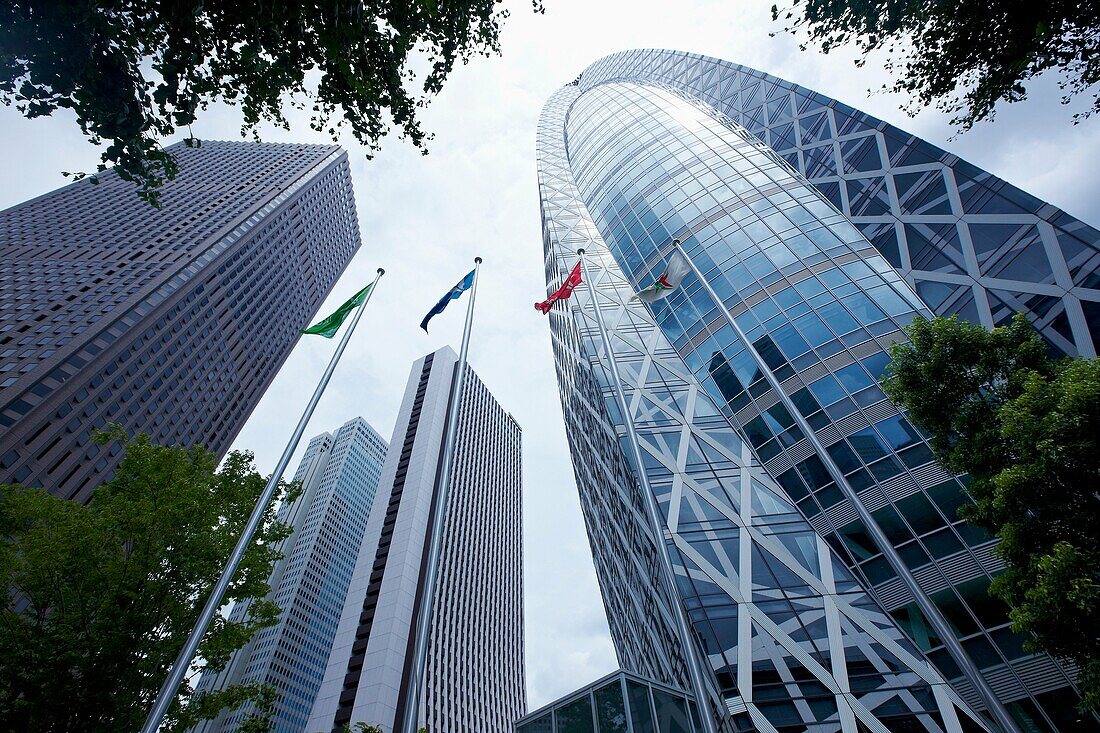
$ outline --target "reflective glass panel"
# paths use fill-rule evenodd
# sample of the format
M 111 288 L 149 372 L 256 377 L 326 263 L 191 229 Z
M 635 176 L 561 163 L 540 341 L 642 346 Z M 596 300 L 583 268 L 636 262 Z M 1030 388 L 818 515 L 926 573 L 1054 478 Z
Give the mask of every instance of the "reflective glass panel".
M 592 707 L 589 696 L 585 696 L 563 706 L 554 711 L 557 723 L 557 733 L 595 733 Z
M 685 698 L 667 693 L 657 689 L 653 689 L 653 696 L 657 714 L 659 733 L 692 733 Z
M 518 727 L 517 733 L 552 733 L 553 729 L 552 722 L 552 715 L 549 713 L 537 719 L 528 722 Z
M 598 690 L 594 694 L 599 733 L 627 733 L 628 729 L 625 706 L 620 683 L 618 680 Z
M 631 721 L 634 733 L 657 733 L 650 704 L 649 693 L 649 688 L 628 679 L 627 684 Z

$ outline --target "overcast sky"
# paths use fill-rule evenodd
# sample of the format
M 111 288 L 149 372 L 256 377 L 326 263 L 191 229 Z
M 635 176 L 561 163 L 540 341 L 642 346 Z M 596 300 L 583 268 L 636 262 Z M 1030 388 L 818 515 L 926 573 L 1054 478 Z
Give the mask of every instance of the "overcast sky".
M 856 70 L 850 54 L 803 52 L 787 37 L 770 38 L 769 1 L 608 2 L 604 0 L 546 0 L 546 15 L 533 15 L 525 1 L 510 0 L 500 58 L 479 59 L 456 70 L 443 92 L 423 114 L 425 128 L 436 133 L 427 157 L 393 137 L 373 161 L 349 138 L 340 141 L 349 149 L 363 246 L 321 310 L 326 313 L 371 280 L 377 266 L 387 271 L 289 469 L 291 475 L 309 437 L 360 415 L 389 438 L 411 362 L 425 353 L 460 340 L 464 301 L 434 319 L 430 337 L 416 327 L 426 310 L 470 268 L 475 254 L 484 258 L 469 362 L 523 428 L 526 637 L 529 708 L 534 709 L 616 668 L 580 511 L 562 421 L 546 318 L 531 307 L 545 295 L 534 146 L 537 117 L 547 96 L 601 56 L 627 48 L 658 47 L 697 52 L 748 65 L 821 92 L 911 131 L 1095 225 L 1100 225 L 1100 120 L 1074 127 L 1053 83 L 1039 83 L 1029 102 L 1002 109 L 996 120 L 950 142 L 953 131 L 942 115 L 927 110 L 913 120 L 898 110 L 899 98 L 866 92 L 888 78 L 873 63 Z M 25 121 L 12 108 L 0 108 L 0 135 L 5 142 L 6 164 L 0 177 L 0 208 L 9 206 L 65 184 L 62 170 L 93 170 L 99 153 L 84 141 L 69 117 Z M 234 445 L 255 452 L 260 471 L 270 472 L 335 343 L 306 337 L 297 346 Z M 234 109 L 212 109 L 193 129 L 202 139 L 239 139 L 240 116 Z M 264 130 L 265 141 L 326 142 L 298 113 L 290 131 Z

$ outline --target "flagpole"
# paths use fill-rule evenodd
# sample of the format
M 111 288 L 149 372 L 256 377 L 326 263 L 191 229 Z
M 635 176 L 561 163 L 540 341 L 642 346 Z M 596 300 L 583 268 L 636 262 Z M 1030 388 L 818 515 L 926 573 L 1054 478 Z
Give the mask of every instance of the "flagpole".
M 577 250 L 603 344 L 607 357 L 618 404 L 623 417 L 636 468 L 636 474 L 641 487 L 650 527 L 657 546 L 662 568 L 662 578 L 671 603 L 679 636 L 704 733 L 716 733 L 708 692 L 703 682 L 702 663 L 692 637 L 690 623 L 675 581 L 675 572 L 666 542 L 667 523 L 662 522 L 656 499 L 646 473 L 632 413 L 626 400 L 612 347 L 606 331 L 593 283 L 589 275 L 584 248 Z
M 850 503 L 888 563 L 915 599 L 916 604 L 943 642 L 951 658 L 971 681 L 984 705 L 1005 733 L 1017 733 L 1019 729 L 975 664 L 962 646 L 941 612 L 917 581 L 879 525 L 860 499 L 800 411 L 794 404 L 755 347 L 684 249 L 680 240 L 675 239 L 672 248 L 681 255 L 720 311 L 731 328 L 745 346 L 780 401 L 797 423 L 832 479 Z
M 367 295 L 344 334 L 286 446 L 260 497 L 256 503 L 246 526 L 230 556 L 195 625 L 174 663 L 142 728 L 140 733 L 155 733 L 159 728 L 197 652 L 201 640 L 221 605 L 226 591 L 270 504 L 283 474 L 326 387 L 384 271 L 380 267 Z
M 421 581 L 422 594 L 417 611 L 415 629 L 415 648 L 408 681 L 402 729 L 405 733 L 418 733 L 420 694 L 425 674 L 425 667 L 443 536 L 446 518 L 457 426 L 465 379 L 467 356 L 482 257 L 475 257 L 474 279 L 471 288 L 460 351 L 445 429 L 441 466 L 435 490 L 435 502 L 431 513 L 432 523 L 425 574 Z

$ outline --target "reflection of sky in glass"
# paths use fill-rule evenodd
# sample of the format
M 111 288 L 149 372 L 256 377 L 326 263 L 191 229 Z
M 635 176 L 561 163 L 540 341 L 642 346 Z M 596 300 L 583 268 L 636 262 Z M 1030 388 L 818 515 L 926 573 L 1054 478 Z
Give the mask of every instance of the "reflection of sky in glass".
M 895 334 L 919 312 L 928 313 L 910 288 L 855 228 L 809 185 L 744 132 L 740 133 L 670 91 L 635 84 L 613 83 L 588 91 L 573 106 L 567 126 L 571 160 L 581 190 L 607 243 L 638 286 L 662 268 L 672 236 L 684 237 L 684 245 L 734 315 L 755 351 L 782 381 L 853 347 L 886 334 Z M 720 320 L 710 296 L 689 278 L 683 290 L 654 307 L 655 316 L 690 368 L 716 400 L 737 414 L 754 403 L 749 387 L 762 376 L 752 353 Z M 799 401 L 811 415 L 828 406 L 817 422 L 821 426 L 885 399 L 875 383 L 881 375 L 885 357 L 877 346 L 875 356 L 828 371 L 807 385 L 820 404 L 803 392 Z M 805 437 L 785 408 L 778 404 L 741 423 L 762 461 L 770 461 Z M 870 429 L 834 451 L 856 471 L 860 461 L 869 468 L 852 479 L 860 488 L 900 473 L 904 469 L 882 447 L 886 438 Z M 842 499 L 836 488 L 812 485 L 811 490 L 827 489 L 801 507 L 811 516 Z M 670 210 L 671 199 L 683 200 Z
M 618 359 L 632 362 L 627 392 L 641 392 L 635 417 L 649 452 L 644 462 L 692 579 L 677 578 L 686 599 L 707 605 L 695 615 L 697 632 L 728 656 L 749 642 L 740 635 L 754 607 L 776 622 L 802 625 L 823 651 L 845 649 L 849 664 L 867 658 L 849 634 L 819 636 L 813 619 L 821 605 L 811 600 L 787 610 L 770 602 L 767 587 L 791 594 L 814 559 L 804 541 L 816 540 L 820 572 L 823 540 L 878 593 L 896 621 L 949 677 L 957 674 L 919 613 L 908 607 L 897 580 L 815 453 L 827 451 L 909 568 L 920 569 L 928 590 L 983 665 L 1015 660 L 1004 672 L 1025 686 L 1061 673 L 1051 659 L 1025 656 L 1002 611 L 992 614 L 985 599 L 993 557 L 989 537 L 958 521 L 957 508 L 967 501 L 957 480 L 932 463 L 927 445 L 877 388 L 885 346 L 922 307 L 910 283 L 935 313 L 958 313 L 989 326 L 1025 310 L 1054 350 L 1093 353 L 1089 329 L 1100 331 L 1100 307 L 1066 288 L 1097 285 L 1100 234 L 1064 213 L 912 136 L 817 93 L 733 64 L 679 52 L 648 50 L 615 54 L 596 63 L 548 104 L 540 124 L 540 171 L 548 252 L 576 250 L 576 235 L 589 236 L 594 223 L 617 263 L 605 266 L 613 278 L 626 275 L 628 291 L 647 284 L 663 269 L 673 236 L 684 236 L 689 254 L 748 337 L 740 344 L 709 295 L 690 276 L 681 291 L 646 312 L 671 342 L 682 363 L 646 330 L 629 336 L 647 342 L 644 356 L 625 344 Z M 690 416 L 690 401 L 677 389 L 699 384 L 753 445 L 753 450 L 818 532 L 781 531 L 784 500 L 769 510 L 754 491 L 734 491 L 718 460 L 714 478 L 704 478 L 694 447 L 668 437 L 677 420 L 649 409 L 649 399 Z M 563 347 L 580 342 L 591 359 L 590 315 L 570 311 L 581 332 L 572 343 L 565 323 L 552 324 L 562 388 L 578 382 Z M 1011 704 L 1040 727 L 1073 705 L 1065 687 Z M 751 556 L 752 605 L 726 605 L 736 592 L 739 563 Z M 792 689 L 752 674 L 755 700 L 791 695 Z M 764 514 L 750 532 L 728 514 L 736 506 Z M 768 719 L 794 725 L 800 714 L 786 702 L 783 710 L 769 706 Z M 656 364 L 691 375 L 653 385 Z M 790 399 L 780 404 L 760 369 L 771 370 Z M 557 282 L 571 263 L 549 258 L 548 284 Z M 763 634 L 753 637 L 753 664 L 767 664 Z M 714 663 L 722 687 L 736 685 L 732 667 Z M 798 420 L 818 437 L 823 447 L 810 448 Z M 625 338 L 639 318 L 612 327 Z M 602 253 L 600 240 L 585 245 Z
M 878 672 L 859 697 L 865 719 L 894 704 L 897 692 L 922 689 L 911 654 L 916 651 L 880 610 L 871 605 L 852 575 L 763 471 L 752 464 L 751 453 L 721 415 L 639 302 L 620 311 L 633 292 L 599 239 L 583 242 L 589 253 L 589 276 L 606 301 L 601 308 L 612 327 L 611 339 L 642 449 L 644 467 L 673 537 L 678 586 L 725 695 L 740 696 L 742 689 L 784 695 L 796 707 L 814 695 L 839 657 L 813 669 L 809 657 L 789 657 L 788 649 L 846 650 L 850 660 L 868 660 Z M 605 506 L 618 507 L 631 486 L 618 487 L 619 474 L 609 475 L 600 469 L 610 458 L 583 405 L 592 376 L 609 409 L 609 381 L 586 291 L 575 295 L 566 318 L 551 320 L 566 417 L 580 488 L 593 539 L 594 560 L 603 581 L 613 632 L 621 628 L 620 655 L 631 664 L 649 668 L 645 634 L 651 614 L 644 596 L 650 579 L 637 583 L 636 543 L 619 544 L 620 534 L 634 535 L 634 524 Z M 540 176 L 548 248 L 548 282 L 557 282 L 574 263 L 579 229 L 590 231 L 587 208 L 582 204 L 561 150 L 561 128 L 545 137 L 540 126 Z M 832 598 L 847 630 L 830 632 L 821 621 L 825 596 Z M 869 628 L 889 630 L 880 645 L 863 648 L 857 640 Z M 933 703 L 928 696 L 901 704 L 909 712 Z M 769 709 L 767 719 L 786 725 L 785 712 Z M 610 408 L 599 420 L 622 421 Z M 551 102 L 555 118 L 569 105 Z M 611 147 L 593 154 L 612 160 Z M 708 356 L 724 357 L 716 342 Z M 775 686 L 781 677 L 800 681 Z M 662 226 L 652 215 L 650 225 Z
M 680 290 L 652 307 L 653 315 L 694 376 L 730 417 L 805 516 L 813 518 L 844 503 L 846 491 L 859 492 L 877 485 L 909 481 L 911 495 L 875 513 L 907 567 L 917 568 L 989 540 L 951 522 L 922 492 L 933 484 L 915 482 L 914 472 L 925 474 L 933 456 L 922 438 L 885 398 L 877 383 L 889 361 L 883 350 L 917 314 L 929 313 L 903 278 L 829 201 L 755 138 L 665 89 L 618 81 L 590 89 L 573 105 L 566 127 L 572 169 L 598 230 L 637 289 L 663 269 L 673 237 L 678 237 L 747 337 L 743 343 L 726 323 L 712 298 L 691 275 Z M 864 537 L 858 520 L 838 533 L 844 544 L 834 545 L 869 584 L 884 584 L 896 577 L 875 547 L 848 537 Z M 836 484 L 795 419 L 765 381 L 758 359 L 783 383 L 796 409 L 820 438 L 850 489 Z M 847 145 L 853 171 L 881 165 L 876 150 L 864 143 Z M 782 539 L 792 559 L 807 568 L 817 563 L 793 534 Z M 962 485 L 937 469 L 936 490 L 962 497 Z M 719 545 L 698 543 L 699 552 L 724 567 Z M 796 579 L 782 572 L 771 581 L 781 586 Z M 762 561 L 757 570 L 778 571 Z M 948 590 L 960 608 L 965 603 Z M 754 583 L 766 577 L 754 571 Z

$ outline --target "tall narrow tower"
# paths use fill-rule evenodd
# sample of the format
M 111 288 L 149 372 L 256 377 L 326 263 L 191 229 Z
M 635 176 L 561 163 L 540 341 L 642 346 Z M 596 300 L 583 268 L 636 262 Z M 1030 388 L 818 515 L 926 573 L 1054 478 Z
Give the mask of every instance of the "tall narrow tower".
M 453 471 L 422 692 L 419 725 L 435 733 L 510 733 L 513 722 L 525 712 L 522 588 L 521 429 L 468 367 L 458 423 Z M 414 363 L 398 417 L 375 503 L 355 569 L 322 686 L 309 719 L 307 731 L 339 731 L 345 724 L 361 722 L 381 726 L 386 733 L 402 730 L 407 686 L 421 682 L 410 679 L 412 636 L 423 593 L 422 580 L 446 416 L 457 370 L 457 355 L 446 346 Z
M 299 498 L 280 507 L 277 519 L 295 529 L 282 548 L 284 557 L 275 565 L 269 583 L 272 589 L 269 597 L 282 610 L 278 624 L 258 631 L 245 647 L 237 651 L 221 673 L 201 676 L 198 691 L 222 689 L 230 685 L 257 682 L 272 685 L 278 693 L 272 718 L 276 733 L 296 733 L 303 730 L 324 674 L 327 661 L 375 495 L 387 449 L 385 441 L 361 418 L 354 418 L 332 434 L 322 433 L 311 440 L 293 480 L 302 483 Z M 195 728 L 195 733 L 231 733 L 255 710 L 249 705 Z M 249 604 L 237 604 L 231 613 L 232 620 L 245 619 Z
M 1026 652 L 987 586 L 1001 567 L 993 539 L 958 519 L 957 508 L 968 500 L 961 482 L 934 463 L 926 441 L 877 387 L 889 347 L 916 315 L 957 313 L 990 327 L 1024 312 L 1055 352 L 1094 357 L 1100 332 L 1100 232 L 928 143 L 817 93 L 745 67 L 687 53 L 643 49 L 602 58 L 551 97 L 540 118 L 537 143 L 547 285 L 556 290 L 583 247 L 644 453 L 643 467 L 623 456 L 624 418 L 615 407 L 593 303 L 583 288 L 549 315 L 570 447 L 598 574 L 620 662 L 628 670 L 683 687 L 682 657 L 667 622 L 670 603 L 684 602 L 713 675 L 710 706 L 739 730 L 953 730 L 967 729 L 968 711 L 991 707 L 1027 730 L 1092 730 L 1075 712 L 1074 671 L 1044 655 Z M 677 238 L 706 283 L 691 273 L 669 298 L 649 306 L 630 297 L 662 275 Z M 666 542 L 677 559 L 681 599 L 663 598 L 653 584 L 651 568 L 657 542 Z M 636 471 L 645 471 L 665 513 L 665 536 L 650 538 L 638 511 Z
M 99 175 L 99 185 L 83 180 L 0 212 L 0 481 L 43 487 L 59 497 L 87 501 L 96 486 L 111 478 L 121 457 L 121 447 L 101 448 L 90 441 L 91 430 L 115 423 L 165 444 L 202 445 L 220 455 L 226 451 L 296 342 L 299 328 L 310 320 L 361 243 L 346 153 L 336 146 L 209 141 L 193 148 L 178 144 L 169 148 L 181 166 L 178 178 L 165 184 L 160 210 L 137 198 L 134 188 L 111 171 Z

